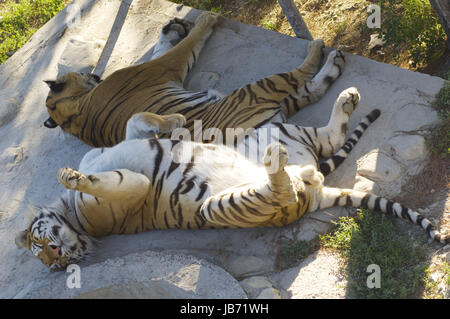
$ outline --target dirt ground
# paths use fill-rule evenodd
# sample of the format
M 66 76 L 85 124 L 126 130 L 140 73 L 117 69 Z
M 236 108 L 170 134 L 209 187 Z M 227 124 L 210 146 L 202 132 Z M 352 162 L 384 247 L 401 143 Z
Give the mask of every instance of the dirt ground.
M 376 28 L 371 32 L 366 28 L 361 28 L 366 24 L 367 14 L 366 9 L 374 1 L 358 0 L 294 0 L 313 37 L 323 39 L 327 46 L 338 48 L 347 52 L 367 57 L 379 61 L 399 66 L 403 68 L 414 70 L 410 62 L 406 49 L 397 57 L 393 56 L 392 48 L 387 47 L 378 52 L 370 52 L 368 46 L 371 34 L 377 33 Z M 226 16 L 248 24 L 256 25 L 293 36 L 295 35 L 277 0 L 226 0 L 221 5 L 221 13 Z M 443 77 L 442 66 L 450 67 L 450 53 L 448 50 L 441 58 L 425 68 L 422 72 Z

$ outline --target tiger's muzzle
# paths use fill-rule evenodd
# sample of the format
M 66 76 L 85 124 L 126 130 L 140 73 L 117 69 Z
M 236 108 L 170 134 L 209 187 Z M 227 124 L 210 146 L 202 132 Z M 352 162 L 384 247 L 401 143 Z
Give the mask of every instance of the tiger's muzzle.
M 44 122 L 44 126 L 48 128 L 55 128 L 59 125 L 50 117 Z

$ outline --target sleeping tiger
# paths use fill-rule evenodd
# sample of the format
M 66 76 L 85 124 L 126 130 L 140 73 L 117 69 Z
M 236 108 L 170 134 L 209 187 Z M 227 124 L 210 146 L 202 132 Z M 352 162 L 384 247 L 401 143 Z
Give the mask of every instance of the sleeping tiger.
M 236 144 L 239 151 L 222 144 L 205 144 L 184 140 L 158 138 L 158 134 L 167 134 L 185 125 L 186 119 L 182 114 L 158 115 L 146 112 L 135 114 L 127 123 L 126 140 L 111 148 L 96 148 L 87 153 L 82 160 L 78 171 L 70 168 L 63 168 L 58 171 L 58 180 L 68 191 L 50 207 L 38 208 L 25 231 L 19 233 L 16 238 L 16 245 L 29 249 L 47 266 L 54 270 L 61 269 L 92 254 L 95 244 L 94 238 L 111 234 L 131 234 L 149 230 L 174 228 L 185 229 L 240 228 L 275 226 L 283 226 L 298 220 L 306 213 L 321 209 L 337 206 L 361 207 L 392 214 L 421 226 L 431 238 L 442 243 L 448 243 L 450 239 L 436 231 L 428 220 L 416 212 L 396 202 L 360 191 L 323 186 L 324 176 L 318 169 L 317 157 L 333 155 L 321 165 L 324 172 L 331 172 L 344 160 L 368 127 L 380 114 L 379 110 L 374 110 L 363 119 L 348 139 L 344 142 L 348 121 L 360 98 L 358 91 L 353 87 L 341 93 L 335 102 L 329 123 L 324 128 L 304 127 L 283 123 L 268 123 L 256 130 L 254 135 Z M 280 130 L 276 142 L 271 142 L 266 148 L 259 162 L 251 161 L 242 154 L 256 151 L 248 140 L 260 134 L 271 126 Z
M 113 73 L 102 81 L 97 75 L 72 72 L 67 73 L 54 80 L 45 81 L 51 89 L 45 103 L 50 116 L 43 124 L 50 129 L 60 126 L 63 130 L 72 134 L 91 146 L 99 147 L 115 145 L 125 139 L 127 121 L 134 114 L 141 112 L 148 112 L 164 115 L 179 113 L 185 116 L 187 129 L 192 133 L 194 129 L 194 120 L 202 120 L 203 130 L 213 127 L 223 130 L 232 127 L 239 127 L 245 129 L 259 126 L 274 118 L 289 117 L 307 105 L 313 103 L 319 99 L 330 85 L 341 73 L 342 69 L 335 76 L 326 76 L 320 86 L 310 82 L 319 70 L 322 58 L 323 40 L 317 40 L 310 43 L 309 52 L 303 63 L 293 71 L 270 76 L 236 90 L 224 98 L 215 92 L 191 92 L 183 89 L 183 82 L 197 59 L 204 44 L 212 33 L 218 17 L 211 13 L 203 13 L 196 20 L 194 28 L 189 22 L 179 19 L 173 19 L 162 29 L 159 40 L 153 51 L 152 59 L 146 63 L 121 69 Z M 344 58 L 341 52 L 335 51 L 330 54 L 339 66 L 343 66 Z

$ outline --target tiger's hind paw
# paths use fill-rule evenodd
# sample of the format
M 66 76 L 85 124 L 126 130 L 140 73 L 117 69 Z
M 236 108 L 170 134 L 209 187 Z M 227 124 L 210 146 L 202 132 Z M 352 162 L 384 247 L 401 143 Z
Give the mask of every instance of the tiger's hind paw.
M 341 105 L 337 108 L 339 109 L 343 109 L 341 110 L 349 116 L 351 115 L 351 114 L 356 108 L 360 100 L 360 95 L 356 87 L 351 87 L 341 92 L 337 100 L 338 105 Z
M 173 38 L 171 41 L 172 45 L 174 45 L 183 39 L 188 35 L 191 30 L 193 26 L 193 23 L 183 19 L 175 18 L 171 20 L 170 20 L 168 24 L 164 26 L 162 30 L 162 34 L 165 36 L 169 36 L 169 34 L 172 30 L 176 38 Z
M 325 81 L 329 85 L 332 83 L 343 73 L 345 64 L 345 59 L 344 54 L 342 51 L 338 50 L 334 50 L 329 53 L 326 61 L 323 68 L 325 70 L 326 74 Z
M 201 28 L 212 28 L 217 22 L 219 17 L 217 14 L 210 12 L 203 12 L 202 14 L 198 16 L 195 22 L 195 25 L 200 27 Z

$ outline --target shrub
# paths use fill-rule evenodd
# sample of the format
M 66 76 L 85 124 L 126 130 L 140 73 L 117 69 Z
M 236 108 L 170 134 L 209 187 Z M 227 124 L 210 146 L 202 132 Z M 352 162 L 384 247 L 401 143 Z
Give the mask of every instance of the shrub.
M 0 64 L 4 62 L 12 53 L 26 43 L 33 34 L 44 24 L 65 7 L 68 2 L 67 0 L 22 0 L 18 2 L 12 1 L 8 1 L 0 11 Z
M 437 17 L 428 0 L 382 0 L 380 3 L 382 17 L 381 34 L 386 41 L 386 45 L 391 45 L 394 49 L 394 54 L 398 54 L 399 50 L 406 46 L 412 62 L 412 66 L 416 68 L 431 62 L 440 56 L 445 51 L 445 39 L 446 35 Z

